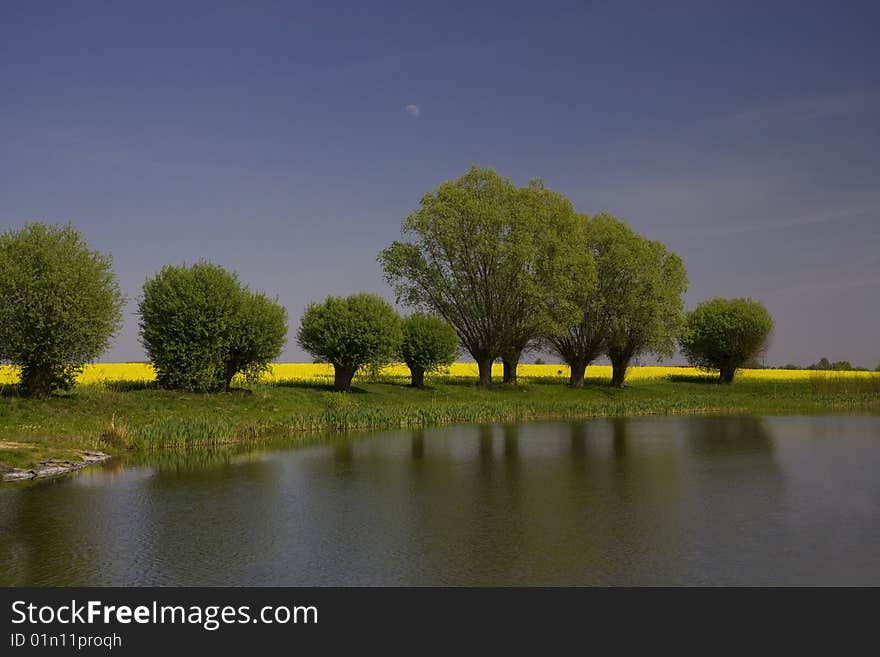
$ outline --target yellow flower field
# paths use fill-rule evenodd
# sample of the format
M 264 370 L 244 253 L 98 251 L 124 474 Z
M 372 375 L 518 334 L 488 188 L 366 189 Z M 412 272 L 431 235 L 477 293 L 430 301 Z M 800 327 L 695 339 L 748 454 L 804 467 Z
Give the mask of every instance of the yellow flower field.
M 77 382 L 85 384 L 99 383 L 107 381 L 151 381 L 156 376 L 152 367 L 149 363 L 98 363 L 85 368 Z M 302 381 L 332 381 L 334 368 L 328 364 L 296 363 L 280 363 L 271 365 L 271 372 L 264 377 L 265 381 L 297 380 Z M 808 381 L 813 377 L 826 374 L 844 378 L 866 378 L 878 375 L 871 372 L 820 372 L 809 370 L 765 370 L 741 370 L 737 375 L 737 380 L 778 381 Z M 628 370 L 627 381 L 634 382 L 642 380 L 663 379 L 671 376 L 712 376 L 695 368 L 663 366 L 634 366 Z M 524 381 L 530 379 L 551 379 L 568 380 L 568 367 L 560 364 L 520 364 L 518 371 L 519 379 Z M 477 379 L 478 373 L 476 363 L 455 363 L 435 376 L 459 379 Z M 381 375 L 383 379 L 406 379 L 410 374 L 405 364 L 393 364 L 383 369 Z M 587 378 L 611 380 L 611 367 L 606 365 L 588 366 L 586 374 Z M 11 366 L 0 366 L 0 384 L 16 383 L 17 374 Z M 501 364 L 495 364 L 492 374 L 500 380 L 502 371 Z M 363 378 L 367 375 L 362 372 L 358 378 Z

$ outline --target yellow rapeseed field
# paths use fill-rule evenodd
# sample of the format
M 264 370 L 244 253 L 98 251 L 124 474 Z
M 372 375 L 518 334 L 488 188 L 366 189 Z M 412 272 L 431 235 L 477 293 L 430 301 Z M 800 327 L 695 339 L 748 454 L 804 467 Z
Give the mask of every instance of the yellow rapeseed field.
M 84 384 L 91 384 L 109 381 L 151 381 L 156 376 L 152 367 L 149 363 L 99 363 L 87 366 L 77 381 Z M 332 381 L 333 369 L 329 364 L 295 363 L 280 363 L 271 365 L 271 371 L 263 378 L 267 382 L 287 380 L 312 381 Z M 663 366 L 634 366 L 628 370 L 627 381 L 653 380 L 667 378 L 671 375 L 680 376 L 712 376 L 695 368 Z M 742 370 L 736 375 L 739 380 L 778 381 L 808 381 L 812 377 L 823 373 L 809 370 Z M 519 380 L 540 379 L 568 380 L 568 367 L 560 364 L 520 364 L 518 371 Z M 457 379 L 477 379 L 478 371 L 475 363 L 455 363 L 437 375 Z M 406 379 L 410 374 L 405 364 L 393 364 L 383 369 L 380 377 L 384 379 Z M 594 379 L 611 379 L 611 366 L 595 365 L 587 368 L 586 377 Z M 18 377 L 16 371 L 11 366 L 0 366 L 0 384 L 16 383 Z M 856 378 L 876 376 L 873 372 L 828 372 L 836 377 Z M 502 371 L 500 363 L 493 367 L 493 375 L 500 380 Z M 367 373 L 363 372 L 358 377 L 364 379 Z

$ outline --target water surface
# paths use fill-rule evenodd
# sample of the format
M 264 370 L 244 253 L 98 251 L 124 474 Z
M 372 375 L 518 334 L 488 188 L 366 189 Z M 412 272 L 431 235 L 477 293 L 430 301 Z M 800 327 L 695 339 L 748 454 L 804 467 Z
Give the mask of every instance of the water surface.
M 880 584 L 880 417 L 874 416 L 760 418 L 740 417 L 643 418 L 564 423 L 453 427 L 330 439 L 312 446 L 234 454 L 230 452 L 166 453 L 143 464 L 113 462 L 60 479 L 0 486 L 0 585 L 345 585 Z

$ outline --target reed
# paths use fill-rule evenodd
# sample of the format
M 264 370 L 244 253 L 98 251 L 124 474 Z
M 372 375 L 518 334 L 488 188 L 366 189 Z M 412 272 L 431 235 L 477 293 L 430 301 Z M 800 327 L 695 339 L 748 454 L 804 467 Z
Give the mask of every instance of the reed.
M 174 416 L 161 418 L 129 430 L 126 437 L 126 446 L 135 449 L 149 450 L 159 448 L 209 446 L 233 443 L 237 437 L 237 432 L 233 423 L 221 417 L 201 415 L 179 417 Z

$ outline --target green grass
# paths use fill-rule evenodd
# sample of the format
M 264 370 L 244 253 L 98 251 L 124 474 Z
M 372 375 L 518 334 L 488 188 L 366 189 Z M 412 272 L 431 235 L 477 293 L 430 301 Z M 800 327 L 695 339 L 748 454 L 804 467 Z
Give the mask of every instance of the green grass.
M 78 386 L 72 392 L 32 401 L 6 392 L 0 399 L 0 466 L 28 467 L 46 458 L 69 458 L 76 450 L 87 449 L 126 453 L 193 446 L 206 447 L 283 439 L 298 440 L 316 433 L 389 429 L 459 423 L 503 422 L 619 416 L 693 414 L 794 414 L 880 411 L 880 391 L 876 382 L 860 383 L 826 378 L 821 381 L 738 381 L 727 387 L 697 379 L 638 381 L 621 390 L 595 380 L 579 391 L 554 382 L 528 381 L 516 388 L 502 386 L 483 391 L 466 382 L 442 379 L 428 390 L 417 390 L 398 383 L 362 383 L 350 394 L 339 394 L 317 384 L 285 382 L 222 394 L 176 393 L 124 382 Z

